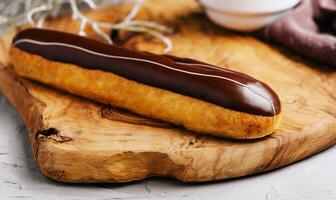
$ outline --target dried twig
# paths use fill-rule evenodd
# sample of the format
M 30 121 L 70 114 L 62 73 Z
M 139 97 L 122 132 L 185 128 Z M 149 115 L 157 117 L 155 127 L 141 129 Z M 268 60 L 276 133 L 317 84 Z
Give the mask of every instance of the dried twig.
M 14 1 L 8 0 L 7 5 L 2 5 L 0 2 L 0 9 L 7 10 L 7 14 L 0 13 L 0 31 L 6 31 L 21 24 L 28 23 L 39 28 L 42 28 L 45 21 L 48 17 L 55 17 L 59 15 L 63 7 L 70 6 L 70 11 L 71 11 L 73 20 L 77 20 L 80 21 L 80 27 L 78 31 L 78 35 L 86 36 L 85 30 L 86 26 L 91 26 L 95 32 L 103 38 L 107 43 L 113 43 L 111 37 L 101 29 L 118 30 L 123 30 L 144 33 L 160 40 L 166 45 L 165 52 L 169 52 L 172 48 L 172 42 L 163 34 L 167 33 L 171 33 L 171 29 L 165 26 L 149 21 L 136 20 L 134 19 L 140 10 L 143 0 L 136 0 L 132 9 L 126 17 L 119 23 L 114 24 L 107 22 L 92 20 L 82 13 L 80 8 L 83 6 L 89 7 L 91 9 L 96 9 L 101 4 L 107 2 L 102 2 L 102 0 L 28 0 L 20 0 Z M 8 10 L 12 10 L 10 14 Z

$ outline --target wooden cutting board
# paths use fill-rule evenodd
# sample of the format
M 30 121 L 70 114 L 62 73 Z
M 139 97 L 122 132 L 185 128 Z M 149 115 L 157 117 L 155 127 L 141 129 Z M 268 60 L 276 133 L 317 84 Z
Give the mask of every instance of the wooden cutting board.
M 198 135 L 162 122 L 143 118 L 134 114 L 67 94 L 39 84 L 17 77 L 10 67 L 2 66 L 0 70 L 0 88 L 21 115 L 29 131 L 29 136 L 36 162 L 42 173 L 55 180 L 67 182 L 123 182 L 142 179 L 152 176 L 172 177 L 185 182 L 219 180 L 267 171 L 281 167 L 302 159 L 328 148 L 336 142 L 336 70 L 310 62 L 285 49 L 266 44 L 251 36 L 228 32 L 210 23 L 201 12 L 194 1 L 154 1 L 147 0 L 138 18 L 154 20 L 175 27 L 175 33 L 169 36 L 175 45 L 172 54 L 193 58 L 246 73 L 271 85 L 281 98 L 284 118 L 282 126 L 272 135 L 259 140 L 241 141 Z M 159 42 L 140 35 L 134 35 L 123 44 L 128 47 L 155 52 L 159 52 L 163 49 Z M 89 17 L 109 21 L 119 21 L 128 6 L 122 6 L 89 13 Z M 75 32 L 79 25 L 65 17 L 48 23 L 49 27 Z M 1 39 L 2 50 L 1 54 L 2 62 L 8 64 L 6 54 L 12 35 L 8 34 Z M 88 29 L 89 37 L 97 37 L 92 31 Z

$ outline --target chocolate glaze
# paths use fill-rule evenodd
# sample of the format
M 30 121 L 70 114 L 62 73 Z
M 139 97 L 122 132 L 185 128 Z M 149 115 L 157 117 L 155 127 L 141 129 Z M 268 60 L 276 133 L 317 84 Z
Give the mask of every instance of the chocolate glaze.
M 280 102 L 278 97 L 274 91 L 265 84 L 247 75 L 237 72 L 221 68 L 191 59 L 185 58 L 180 58 L 168 55 L 159 55 L 143 52 L 135 51 L 111 45 L 76 35 L 62 32 L 42 29 L 26 29 L 16 35 L 13 41 L 14 46 L 24 51 L 41 56 L 49 60 L 74 64 L 92 70 L 101 70 L 114 73 L 129 79 L 152 86 L 164 89 L 212 103 L 227 108 L 237 111 L 258 115 L 267 116 L 274 116 L 280 112 Z

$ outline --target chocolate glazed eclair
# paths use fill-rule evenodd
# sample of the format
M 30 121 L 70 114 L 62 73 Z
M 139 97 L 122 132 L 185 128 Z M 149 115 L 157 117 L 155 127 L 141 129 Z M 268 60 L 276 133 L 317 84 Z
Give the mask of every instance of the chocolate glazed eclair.
M 279 126 L 281 117 L 281 107 L 279 98 L 269 86 L 245 74 L 221 68 L 191 59 L 134 51 L 68 33 L 42 29 L 27 29 L 15 35 L 10 52 L 11 60 L 15 70 L 19 75 L 99 102 L 130 110 L 141 115 L 166 121 L 199 133 L 224 137 L 242 139 L 249 139 L 262 137 L 271 133 Z

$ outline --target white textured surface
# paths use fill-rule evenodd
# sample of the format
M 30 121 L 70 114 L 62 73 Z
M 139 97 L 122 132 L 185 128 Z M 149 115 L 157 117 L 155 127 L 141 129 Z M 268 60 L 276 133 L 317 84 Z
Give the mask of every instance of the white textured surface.
M 169 179 L 153 179 L 125 184 L 63 184 L 48 179 L 39 173 L 32 158 L 31 152 L 26 130 L 17 113 L 8 102 L 0 93 L 0 199 L 39 199 L 43 200 L 50 199 L 78 200 L 97 199 L 103 200 L 116 199 L 209 199 L 272 200 L 287 200 L 291 199 L 318 200 L 325 200 L 336 199 L 336 146 L 317 155 L 305 160 L 287 167 L 268 173 L 231 180 L 208 183 L 196 184 L 185 184 Z

